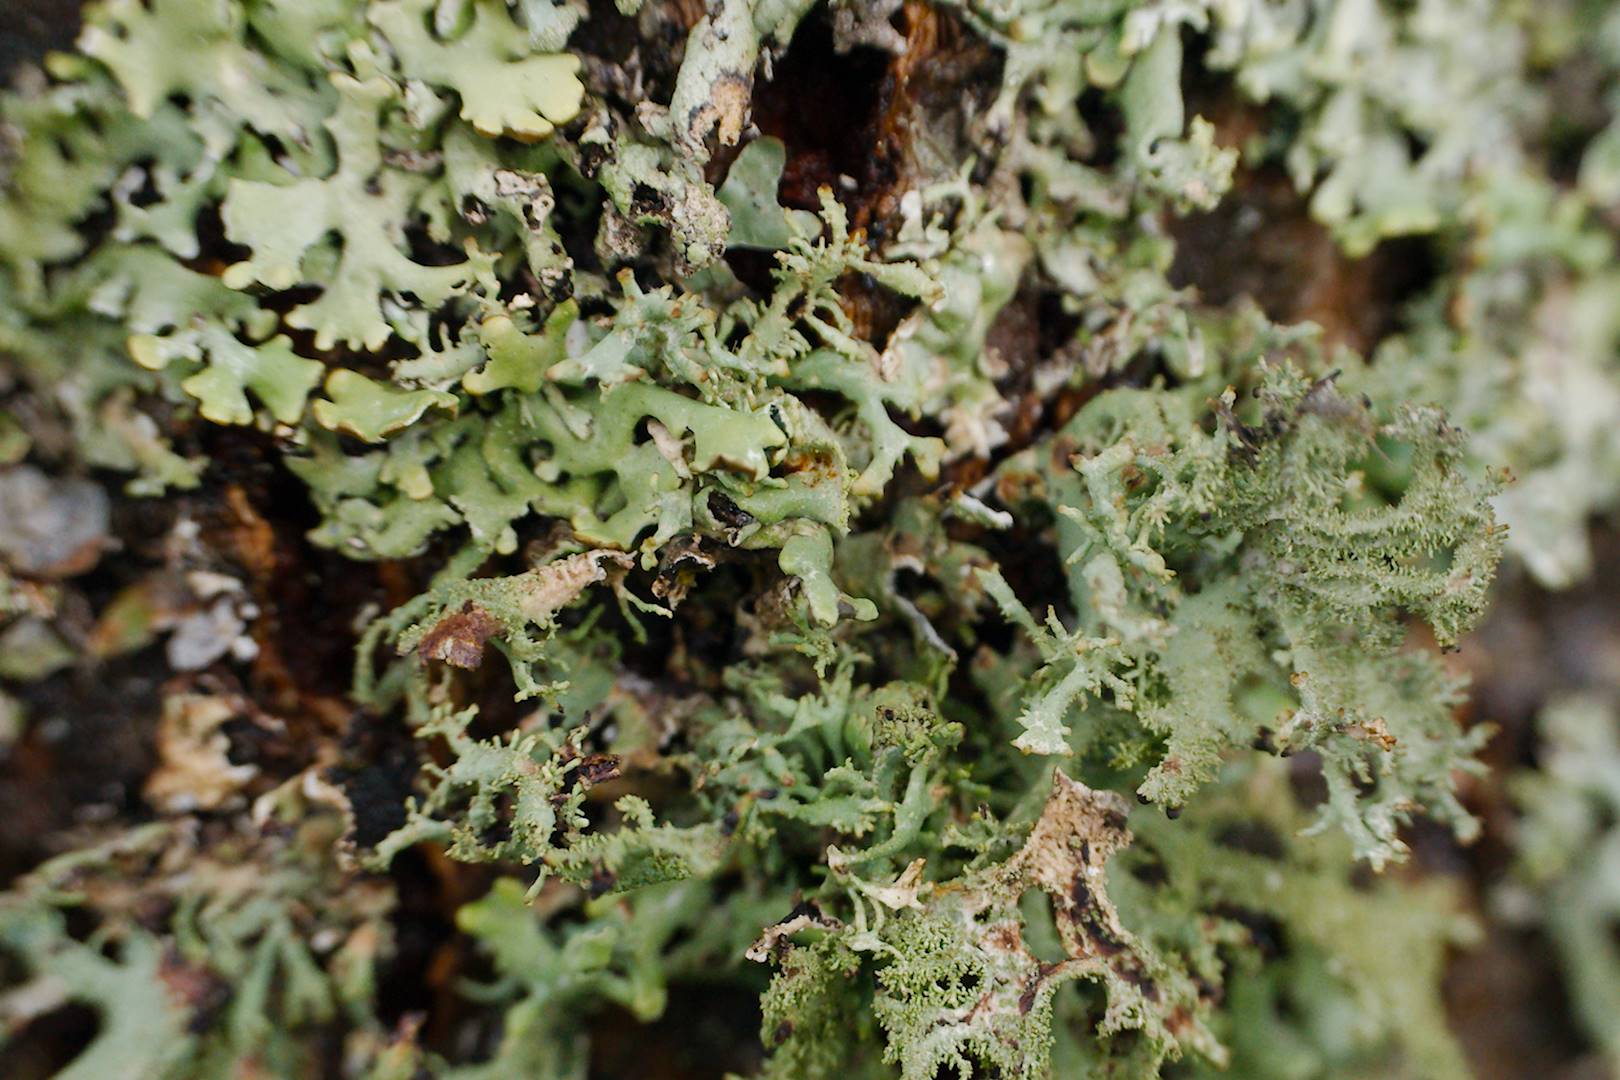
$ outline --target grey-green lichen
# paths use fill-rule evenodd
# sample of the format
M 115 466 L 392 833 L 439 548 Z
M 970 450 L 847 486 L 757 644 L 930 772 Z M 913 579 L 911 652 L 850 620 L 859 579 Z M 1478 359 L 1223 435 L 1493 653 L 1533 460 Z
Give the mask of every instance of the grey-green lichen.
M 169 639 L 170 685 L 147 827 L 103 836 L 31 873 L 0 900 L 0 941 L 19 963 L 0 1007 L 10 1030 L 67 1000 L 98 1009 L 102 1029 L 64 1076 L 279 1075 L 584 1077 L 591 1017 L 610 1004 L 648 1022 L 680 981 L 719 980 L 761 992 L 763 1076 L 1156 1076 L 1163 1067 L 1255 1077 L 1464 1075 L 1436 990 L 1446 950 L 1471 932 L 1446 889 L 1357 876 L 1405 857 L 1404 826 L 1426 814 L 1468 838 L 1476 826 L 1456 793 L 1488 731 L 1458 724 L 1462 685 L 1439 657 L 1478 621 L 1504 544 L 1549 583 L 1583 572 L 1585 519 L 1618 495 L 1613 242 L 1599 215 L 1616 203 L 1614 130 L 1595 136 L 1573 186 L 1535 171 L 1546 59 L 1584 48 L 1488 0 L 1092 3 L 982 0 L 563 4 L 477 0 L 107 0 L 88 8 L 79 50 L 0 103 L 1 504 L 68 519 L 82 544 L 0 523 L 0 642 L 18 684 Z M 306 699 L 230 673 L 257 657 L 270 618 L 249 599 L 280 571 L 207 556 L 186 510 L 164 542 L 164 565 L 104 604 L 92 633 L 63 641 L 79 578 L 112 546 L 100 487 L 44 476 L 98 468 L 186 509 L 214 489 L 251 526 L 236 477 L 209 452 L 255 445 L 311 508 L 306 539 L 379 584 L 356 617 L 353 685 L 309 719 Z M 1369 359 L 1243 303 L 1216 309 L 1170 281 L 1176 217 L 1218 206 L 1244 169 L 1282 165 L 1332 239 L 1357 256 L 1390 237 L 1432 233 L 1447 268 Z M 494 981 L 459 984 L 464 1038 L 380 1018 L 405 861 L 425 852 L 465 889 L 455 923 Z M 841 53 L 875 49 L 889 66 L 881 163 L 849 177 L 780 112 L 820 110 L 781 73 L 817 19 Z M 400 732 L 413 782 L 380 813 L 353 779 L 366 731 Z M 235 762 L 226 724 L 286 727 L 324 739 L 299 765 Z M 1182 94 L 1196 72 L 1262 119 L 1238 146 Z M 1279 757 L 1316 762 L 1326 794 L 1302 807 Z M 1597 51 L 1620 68 L 1612 15 Z
M 1599 693 L 1571 693 L 1548 704 L 1539 719 L 1541 771 L 1515 776 L 1515 795 L 1521 811 L 1518 873 L 1496 898 L 1505 915 L 1517 921 L 1541 924 L 1553 944 L 1569 990 L 1575 1019 L 1594 1041 L 1611 1069 L 1620 1061 L 1620 1032 L 1615 1019 L 1620 1003 L 1620 953 L 1609 931 L 1617 912 L 1616 868 L 1620 866 L 1620 838 L 1613 826 L 1620 773 L 1614 706 Z

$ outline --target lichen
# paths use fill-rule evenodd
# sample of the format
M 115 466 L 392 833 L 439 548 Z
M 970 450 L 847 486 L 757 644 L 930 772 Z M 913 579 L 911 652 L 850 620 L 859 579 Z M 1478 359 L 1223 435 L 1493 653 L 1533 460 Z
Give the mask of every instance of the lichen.
M 1542 169 L 1547 64 L 1578 53 L 1620 70 L 1614 17 L 1588 46 L 1490 0 L 1072 3 L 1062 0 L 504 3 L 499 0 L 102 0 L 87 7 L 79 48 L 0 103 L 0 750 L 30 709 L 123 664 L 151 669 L 132 701 L 157 756 L 112 815 L 0 896 L 8 1038 L 70 1001 L 102 1016 L 67 1075 L 586 1076 L 600 1016 L 654 1020 L 697 981 L 760 995 L 765 1077 L 1191 1075 L 1460 1076 L 1436 990 L 1446 949 L 1471 933 L 1450 890 L 1392 875 L 1421 816 L 1468 840 L 1478 828 L 1458 794 L 1489 731 L 1458 714 L 1465 688 L 1440 657 L 1479 622 L 1504 550 L 1553 585 L 1587 571 L 1586 519 L 1616 504 L 1615 130 L 1595 132 L 1569 178 Z M 1349 257 L 1422 236 L 1440 266 L 1366 358 L 1286 311 L 1206 303 L 1174 268 L 1177 230 L 1272 169 Z M 1529 858 L 1540 886 L 1580 902 L 1550 923 L 1570 951 L 1609 915 L 1573 864 Z M 1612 972 L 1572 959 L 1588 1016 Z M 1531 813 L 1557 818 L 1559 798 L 1528 782 Z M 431 981 L 420 997 L 382 993 L 390 979 Z

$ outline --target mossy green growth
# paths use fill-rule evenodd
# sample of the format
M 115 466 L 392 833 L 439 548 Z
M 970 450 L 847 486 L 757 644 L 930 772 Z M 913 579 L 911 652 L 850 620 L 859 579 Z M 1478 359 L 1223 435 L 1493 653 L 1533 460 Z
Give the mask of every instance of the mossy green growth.
M 1478 0 L 1087 4 L 976 0 L 597 5 L 493 0 L 110 0 L 89 6 L 79 51 L 0 104 L 0 469 L 112 470 L 174 512 L 163 542 L 130 543 L 131 559 L 164 560 L 142 592 L 145 643 L 202 613 L 249 631 L 204 667 L 174 673 L 146 830 L 103 823 L 94 843 L 37 870 L 0 899 L 4 1029 L 26 1038 L 29 1002 L 90 1004 L 104 1023 L 67 1075 L 274 1075 L 586 1077 L 601 1017 L 644 1024 L 708 990 L 760 1001 L 759 1052 L 735 1066 L 772 1077 L 1100 1076 L 1447 1077 L 1463 1071 L 1436 994 L 1446 948 L 1470 936 L 1451 893 L 1386 874 L 1419 816 L 1472 835 L 1458 788 L 1488 732 L 1458 719 L 1463 687 L 1439 657 L 1479 621 L 1505 544 L 1545 580 L 1573 580 L 1585 566 L 1584 518 L 1620 497 L 1614 399 L 1613 133 L 1566 186 L 1534 172 L 1542 54 L 1561 56 L 1515 6 Z M 1372 362 L 1280 310 L 1205 304 L 1175 265 L 1179 221 L 1280 165 L 1319 225 L 1352 256 L 1397 236 L 1432 235 L 1436 281 L 1396 312 Z M 26 567 L 0 520 L 0 633 L 56 643 L 49 666 L 4 674 L 9 684 L 96 672 L 91 596 L 73 583 L 110 544 Z M 883 66 L 879 112 L 797 119 L 839 104 L 800 98 L 798 49 L 841 74 Z M 436 978 L 427 1021 L 377 987 L 425 976 Z M 1563 861 L 1537 877 L 1601 909 Z M 237 762 L 230 754 L 283 737 L 296 749 Z M 311 663 L 297 635 L 338 638 Z M 177 705 L 218 695 L 193 727 Z

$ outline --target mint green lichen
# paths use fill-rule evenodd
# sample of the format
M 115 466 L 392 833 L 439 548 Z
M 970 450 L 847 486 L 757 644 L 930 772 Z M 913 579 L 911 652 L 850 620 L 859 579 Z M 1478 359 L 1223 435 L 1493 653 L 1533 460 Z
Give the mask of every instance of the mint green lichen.
M 54 81 L 5 98 L 0 184 L 0 468 L 121 471 L 135 495 L 185 489 L 162 544 L 166 585 L 336 604 L 338 612 L 258 611 L 246 652 L 160 692 L 217 694 L 235 733 L 293 733 L 297 754 L 267 754 L 207 808 L 146 796 L 156 820 L 44 865 L 0 898 L 0 938 L 18 962 L 0 1017 L 25 1022 L 30 1000 L 90 1004 L 103 1026 L 66 1075 L 311 1075 L 337 1058 L 352 1076 L 587 1076 L 593 1020 L 609 1005 L 645 1024 L 700 979 L 760 995 L 764 1077 L 1175 1076 L 1461 1076 L 1437 991 L 1446 948 L 1471 934 L 1446 888 L 1365 874 L 1405 858 L 1407 826 L 1425 814 L 1467 840 L 1477 827 L 1457 794 L 1489 732 L 1459 722 L 1463 685 L 1427 645 L 1456 646 L 1479 620 L 1504 549 L 1553 584 L 1586 572 L 1585 522 L 1620 493 L 1615 444 L 1614 130 L 1596 134 L 1568 184 L 1537 171 L 1544 65 L 1583 48 L 1488 0 L 1086 3 L 992 0 L 591 5 L 497 0 L 106 0 L 89 8 L 78 55 L 51 60 Z M 1215 309 L 1173 277 L 1178 222 L 1278 165 L 1330 239 L 1355 257 L 1394 237 L 1429 237 L 1441 270 L 1368 357 L 1246 303 Z M 430 878 L 458 908 L 453 964 L 484 956 L 494 981 L 442 980 L 433 1008 L 460 997 L 450 1034 L 378 1018 L 398 904 Z M 788 59 L 823 32 L 884 72 L 869 161 L 811 143 Z M 28 567 L 0 549 L 0 644 L 55 645 L 14 682 L 84 666 L 94 616 L 67 569 Z M 1579 901 L 1548 923 L 1571 952 L 1613 912 L 1535 828 L 1527 852 L 1535 886 Z M 163 730 L 161 774 L 184 789 L 231 753 Z M 355 646 L 352 686 L 284 649 L 287 625 Z M 1609 992 L 1602 960 L 1571 960 L 1589 1024 Z M 1298 752 L 1326 793 L 1304 807 L 1275 757 Z M 1531 814 L 1599 828 L 1530 781 Z M 1593 56 L 1620 70 L 1610 18 Z

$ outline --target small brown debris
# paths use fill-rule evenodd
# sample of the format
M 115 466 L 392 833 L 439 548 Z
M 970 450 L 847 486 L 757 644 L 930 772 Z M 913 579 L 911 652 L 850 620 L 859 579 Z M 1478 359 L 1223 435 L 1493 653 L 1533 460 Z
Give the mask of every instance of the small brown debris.
M 700 538 L 694 535 L 674 538 L 666 547 L 651 588 L 654 595 L 675 605 L 682 601 L 694 585 L 700 572 L 711 570 L 716 564 L 715 556 L 703 550 Z
M 587 893 L 592 899 L 597 898 L 609 892 L 617 885 L 618 879 L 615 873 L 603 866 L 598 866 L 593 870 L 587 885 Z
M 186 963 L 176 952 L 170 951 L 163 956 L 158 973 L 168 997 L 188 1013 L 187 1030 L 193 1034 L 202 1034 L 211 1028 L 233 995 L 231 985 L 219 974 L 207 967 Z
M 480 666 L 486 642 L 501 630 L 501 624 L 489 613 L 468 600 L 461 609 L 442 618 L 419 642 L 417 651 L 423 661 L 436 660 L 461 668 L 471 670 Z
M 1380 716 L 1364 722 L 1352 722 L 1347 729 L 1351 735 L 1375 744 L 1385 752 L 1393 751 L 1397 743 L 1396 737 L 1389 731 L 1385 720 Z
M 587 787 L 614 779 L 621 775 L 621 759 L 617 754 L 595 753 L 585 757 L 578 766 L 578 775 L 582 784 Z

